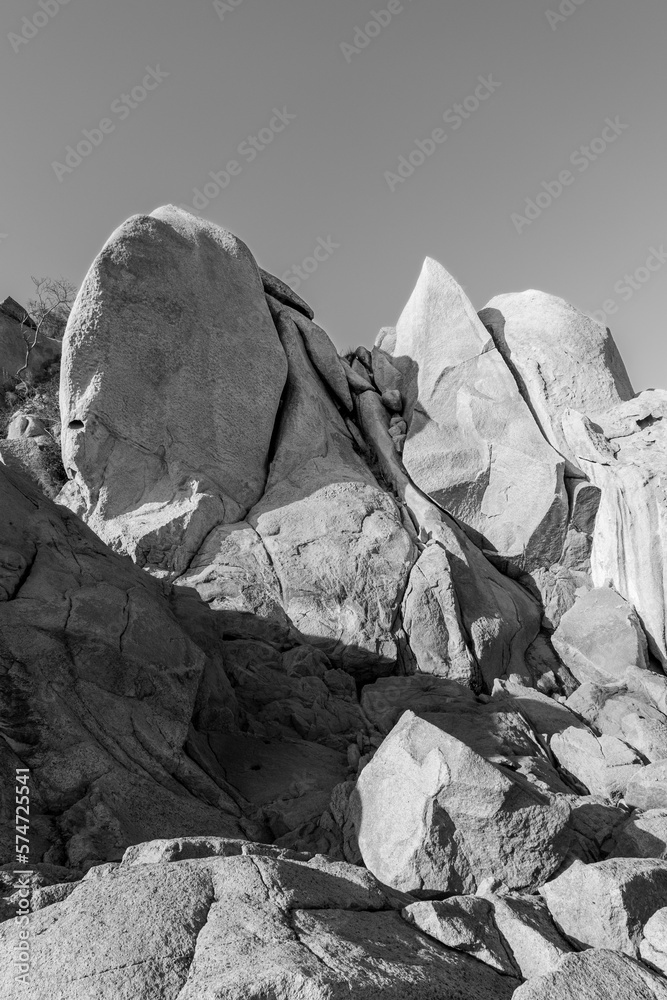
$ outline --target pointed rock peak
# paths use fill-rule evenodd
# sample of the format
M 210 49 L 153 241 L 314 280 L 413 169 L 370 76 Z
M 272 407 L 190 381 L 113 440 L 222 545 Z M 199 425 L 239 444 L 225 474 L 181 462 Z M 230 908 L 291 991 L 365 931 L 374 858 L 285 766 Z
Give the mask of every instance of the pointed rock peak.
M 417 352 L 431 358 L 434 367 L 441 367 L 438 361 L 446 344 L 448 366 L 459 364 L 488 350 L 490 338 L 489 334 L 479 319 L 475 310 L 462 288 L 449 272 L 435 260 L 427 257 L 414 290 L 397 323 L 395 345 L 392 352 L 397 359 L 403 356 L 413 358 Z

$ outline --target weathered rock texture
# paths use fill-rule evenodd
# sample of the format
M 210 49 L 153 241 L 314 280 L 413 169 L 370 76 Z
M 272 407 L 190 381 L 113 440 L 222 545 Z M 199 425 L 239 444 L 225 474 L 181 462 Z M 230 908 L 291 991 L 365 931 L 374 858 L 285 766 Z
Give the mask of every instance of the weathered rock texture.
M 70 478 L 55 504 L 17 471 L 12 448 L 39 448 L 45 428 L 19 414 L 4 445 L 0 485 L 0 1000 L 16 1000 L 16 908 L 31 900 L 31 998 L 101 998 L 331 1000 L 335 997 L 576 998 L 664 998 L 667 945 L 667 648 L 665 644 L 664 392 L 633 393 L 609 332 L 559 300 L 535 292 L 498 297 L 478 316 L 455 279 L 429 259 L 397 326 L 342 359 L 306 302 L 257 264 L 248 248 L 226 230 L 170 207 L 128 220 L 106 243 L 82 286 L 64 339 L 61 392 L 63 461 Z M 30 770 L 30 875 L 24 890 L 15 882 L 15 769 Z
M 409 429 L 403 452 L 405 466 L 415 483 L 448 511 L 481 534 L 486 547 L 524 568 L 555 562 L 561 550 L 567 518 L 567 501 L 563 480 L 563 463 L 542 436 L 511 374 L 462 289 L 439 264 L 427 258 L 416 287 L 396 327 L 396 337 L 377 346 L 391 354 L 392 363 L 403 375 L 400 388 L 405 399 L 404 414 Z M 518 480 L 515 471 L 520 465 L 522 473 Z

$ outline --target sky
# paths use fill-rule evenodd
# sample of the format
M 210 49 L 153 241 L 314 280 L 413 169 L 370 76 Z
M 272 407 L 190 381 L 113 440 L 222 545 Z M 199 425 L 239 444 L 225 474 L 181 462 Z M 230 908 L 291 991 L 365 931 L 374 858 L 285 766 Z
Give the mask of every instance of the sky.
M 372 344 L 380 327 L 395 323 L 413 288 L 425 256 L 436 257 L 460 282 L 478 310 L 495 294 L 536 288 L 561 296 L 611 327 L 636 389 L 667 386 L 667 345 L 663 327 L 663 301 L 667 287 L 667 200 L 664 195 L 667 134 L 665 127 L 667 4 L 660 0 L 335 0 L 40 0 L 3 0 L 0 16 L 0 177 L 0 295 L 28 301 L 32 275 L 65 276 L 78 285 L 109 234 L 128 217 L 168 203 L 199 207 L 201 215 L 231 230 L 249 245 L 261 266 L 285 278 L 314 307 L 316 318 L 340 348 Z

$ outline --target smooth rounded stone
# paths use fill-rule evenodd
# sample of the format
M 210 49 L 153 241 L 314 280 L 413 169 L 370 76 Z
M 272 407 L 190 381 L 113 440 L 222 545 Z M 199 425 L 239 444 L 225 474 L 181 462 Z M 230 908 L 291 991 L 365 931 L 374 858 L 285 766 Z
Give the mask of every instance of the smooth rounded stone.
M 667 809 L 667 760 L 661 760 L 647 765 L 633 777 L 629 783 L 624 796 L 626 805 L 630 808 L 644 811 L 659 809 Z
M 567 667 L 581 683 L 591 681 L 602 684 L 621 679 L 629 666 L 648 667 L 646 640 L 635 609 L 614 590 L 608 587 L 592 589 L 578 598 L 572 608 L 562 616 L 558 627 L 552 637 L 554 648 Z
M 574 950 L 560 934 L 553 923 L 546 905 L 540 897 L 512 893 L 497 885 L 491 880 L 487 880 L 477 889 L 477 896 L 485 899 L 492 905 L 494 921 L 506 950 L 520 972 L 521 978 L 528 979 L 553 971 L 562 957 Z
M 419 674 L 403 677 L 383 677 L 364 687 L 361 694 L 361 706 L 367 718 L 385 735 L 389 733 L 403 713 L 408 709 L 420 715 L 424 712 L 437 712 L 468 704 L 476 704 L 475 696 L 470 689 L 454 681 L 429 674 Z
M 427 258 L 415 289 L 398 322 L 395 344 L 391 348 L 392 362 L 403 374 L 404 413 L 410 428 L 403 454 L 404 465 L 415 484 L 457 519 L 480 533 L 487 548 L 519 570 L 555 563 L 561 553 L 568 517 L 568 503 L 563 479 L 564 461 L 546 442 L 503 359 L 460 286 L 437 261 Z
M 563 427 L 566 437 L 579 457 L 579 465 L 590 481 L 603 491 L 594 533 L 590 572 L 597 587 L 609 583 L 635 607 L 647 636 L 651 652 L 664 668 L 667 664 L 667 592 L 664 553 L 667 549 L 665 495 L 663 484 L 667 471 L 667 395 L 664 390 L 646 390 L 633 399 L 622 403 L 610 410 L 589 416 L 575 410 L 566 411 L 563 417 Z
M 611 858 L 618 857 L 667 859 L 667 809 L 652 809 L 645 812 L 636 811 L 631 816 L 618 830 L 615 835 L 613 847 L 609 854 Z
M 293 308 L 301 313 L 311 320 L 314 319 L 314 313 L 311 307 L 289 286 L 278 277 L 265 270 L 260 267 L 259 272 L 263 287 L 266 293 L 284 304 Z
M 541 887 L 540 891 L 558 928 L 576 947 L 610 948 L 636 958 L 645 922 L 654 912 L 667 904 L 667 862 L 653 859 L 615 858 L 591 864 L 583 864 L 578 860 L 562 874 Z
M 431 995 L 453 1000 L 466 996 L 481 1000 L 508 1000 L 520 982 L 438 943 L 404 921 L 397 910 L 411 901 L 380 886 L 370 873 L 358 867 L 320 857 L 308 861 L 257 855 L 213 858 L 165 863 L 123 864 L 77 886 L 68 898 L 31 915 L 31 1000 L 46 1000 L 61 993 L 72 1000 L 113 1000 L 138 996 L 162 1000 L 195 1000 L 204 996 L 246 997 L 260 995 L 295 1000 L 343 995 L 370 996 L 380 993 L 415 1000 Z M 0 997 L 16 997 L 15 970 L 12 953 L 15 929 L 7 923 L 0 925 Z
M 550 747 L 560 766 L 579 780 L 594 795 L 599 795 L 615 802 L 622 797 L 630 781 L 644 767 L 644 762 L 634 750 L 620 740 L 604 734 L 598 738 L 592 733 L 582 728 L 570 727 L 550 738 Z
M 547 440 L 577 468 L 577 456 L 568 448 L 559 417 L 568 406 L 588 413 L 607 409 L 635 395 L 623 362 L 609 330 L 562 299 L 536 290 L 496 295 L 478 315 L 491 334 L 495 344 L 514 376 L 520 389 Z
M 565 798 L 544 793 L 517 773 L 494 766 L 459 740 L 407 710 L 360 775 L 351 802 L 363 863 L 384 883 L 425 898 L 441 892 L 460 894 L 473 893 L 484 878 L 498 878 L 512 888 L 535 888 L 555 873 L 565 856 L 570 842 L 569 820 L 570 808 Z
M 410 904 L 402 910 L 403 918 L 423 932 L 448 947 L 471 955 L 480 961 L 502 973 L 512 976 L 520 975 L 519 970 L 504 945 L 495 923 L 493 905 L 485 899 L 474 896 L 456 896 L 443 901 L 422 901 Z
M 401 414 L 403 407 L 403 401 L 401 393 L 398 389 L 390 389 L 382 392 L 382 402 L 386 409 L 395 414 Z M 407 425 L 405 425 L 404 430 L 407 429 Z
M 662 974 L 667 976 L 667 907 L 657 910 L 644 926 L 644 936 L 639 949 L 641 959 L 649 966 Z
M 604 949 L 591 949 L 578 954 L 564 956 L 555 972 L 532 979 L 518 988 L 513 995 L 513 1000 L 622 1000 L 658 1000 L 667 1000 L 667 984 L 663 978 L 633 959 L 615 952 Z
M 61 400 L 63 464 L 73 481 L 61 500 L 79 513 L 108 544 L 163 572 L 181 572 L 213 526 L 240 520 L 263 492 L 273 431 L 288 366 L 268 308 L 257 265 L 248 248 L 230 232 L 170 205 L 145 216 L 133 216 L 112 234 L 88 272 L 73 307 L 63 345 Z

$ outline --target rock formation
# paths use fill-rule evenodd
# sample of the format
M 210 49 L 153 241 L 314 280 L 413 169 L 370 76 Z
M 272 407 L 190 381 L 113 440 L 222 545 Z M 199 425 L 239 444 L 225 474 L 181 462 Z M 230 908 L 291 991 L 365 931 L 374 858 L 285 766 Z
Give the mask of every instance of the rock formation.
M 535 292 L 498 296 L 478 315 L 454 278 L 429 259 L 396 326 L 384 328 L 373 345 L 341 357 L 305 301 L 259 265 L 237 236 L 171 206 L 128 220 L 106 242 L 79 292 L 63 343 L 61 390 L 62 455 L 68 481 L 53 503 L 20 450 L 0 467 L 0 936 L 0 1000 L 17 997 L 16 911 L 31 900 L 27 997 L 78 998 L 298 997 L 595 998 L 618 996 L 667 998 L 667 699 L 663 516 L 664 394 L 651 390 L 635 396 L 609 331 L 560 300 Z M 30 868 L 17 884 L 14 775 L 29 771 Z M 6 443 L 36 441 L 47 427 L 19 413 Z

